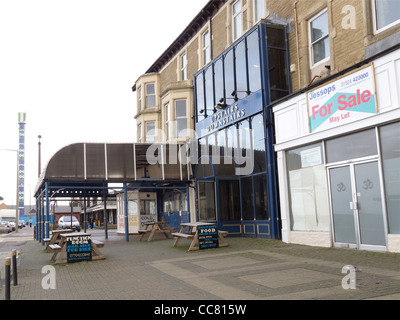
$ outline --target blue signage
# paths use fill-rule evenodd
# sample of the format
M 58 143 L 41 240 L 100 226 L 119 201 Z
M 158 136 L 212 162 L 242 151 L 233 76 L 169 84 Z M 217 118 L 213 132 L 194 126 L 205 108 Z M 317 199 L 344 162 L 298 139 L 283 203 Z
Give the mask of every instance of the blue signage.
M 26 113 L 19 113 L 18 117 L 19 125 L 19 139 L 18 162 L 18 209 L 20 217 L 24 215 L 24 201 L 25 169 L 25 129 Z
M 201 250 L 205 249 L 218 248 L 219 246 L 219 240 L 218 229 L 217 225 L 205 225 L 203 226 L 198 226 L 198 233 L 199 249 Z
M 197 138 L 200 138 L 214 132 L 231 125 L 242 120 L 247 117 L 255 114 L 263 110 L 263 108 L 261 91 L 258 91 L 239 101 L 223 109 L 218 111 L 212 115 L 201 121 L 196 124 L 196 130 Z

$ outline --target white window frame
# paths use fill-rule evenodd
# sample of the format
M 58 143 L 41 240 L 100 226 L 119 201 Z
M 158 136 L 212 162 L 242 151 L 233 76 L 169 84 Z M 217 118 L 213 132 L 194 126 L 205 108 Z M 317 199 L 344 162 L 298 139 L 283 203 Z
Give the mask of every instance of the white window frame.
M 373 25 L 374 31 L 373 29 L 374 34 L 378 34 L 400 23 L 400 18 L 397 20 L 391 23 L 380 29 L 378 29 L 377 22 L 377 13 L 376 0 L 371 0 L 372 4 L 372 9 Z
M 235 41 L 243 35 L 243 21 L 242 0 L 236 0 L 232 5 L 232 33 L 233 41 Z M 236 30 L 236 20 L 239 16 L 240 18 L 240 33 L 238 32 L 239 30 Z M 235 12 L 234 8 L 239 2 L 240 4 L 240 10 L 237 12 Z
M 139 143 L 142 143 L 142 137 L 143 139 L 142 134 L 142 123 L 139 123 L 138 126 L 138 139 L 137 139 Z
M 254 16 L 254 23 L 256 23 L 261 20 L 261 19 L 265 17 L 266 13 L 265 2 L 265 0 L 253 0 Z M 258 11 L 259 5 L 261 5 L 262 3 L 262 11 L 263 9 L 261 16 L 260 13 Z
M 170 135 L 170 127 L 171 123 L 170 118 L 170 104 L 169 102 L 164 105 L 165 121 L 165 138 L 167 142 L 169 140 L 171 136 Z
M 180 76 L 182 81 L 188 80 L 187 79 L 187 63 L 188 65 L 187 58 L 187 53 L 185 52 L 181 54 L 179 58 L 180 60 Z
M 153 120 L 145 122 L 146 138 L 145 136 L 146 142 L 147 143 L 152 143 L 156 142 L 156 132 L 155 134 L 156 126 L 156 121 Z M 148 127 L 150 123 L 154 123 L 154 131 L 153 135 L 150 135 L 148 134 L 150 130 L 149 129 Z M 152 139 L 149 139 L 150 138 Z
M 138 111 L 139 113 L 142 109 L 142 87 L 139 87 L 137 91 L 138 99 Z
M 187 121 L 188 117 L 188 110 L 187 99 L 185 98 L 181 98 L 183 99 L 178 99 L 174 100 L 174 106 L 175 124 L 175 130 L 176 138 L 180 138 L 185 136 L 180 135 L 180 132 L 184 130 L 178 131 L 178 120 L 182 120 L 185 119 L 186 123 L 185 129 L 188 129 Z M 185 116 L 177 116 L 177 102 L 180 101 L 185 101 Z
M 208 28 L 202 35 L 202 44 L 203 62 L 203 66 L 207 65 L 211 60 L 211 41 L 210 32 Z M 208 40 L 208 45 L 206 41 L 206 40 Z
M 328 38 L 330 42 L 329 36 L 330 38 L 329 32 L 324 36 L 313 42 L 312 41 L 312 30 L 311 26 L 312 22 L 324 14 L 328 14 L 328 12 L 327 8 L 326 8 L 308 20 L 308 24 L 309 44 L 309 48 L 310 64 L 312 68 L 321 64 L 327 61 L 329 61 L 330 57 L 330 50 L 331 50 L 329 41 L 329 55 L 323 59 L 315 63 L 314 62 L 314 51 L 313 46 L 317 43 L 324 40 L 326 38 Z M 328 17 L 328 31 L 329 29 L 329 15 Z
M 150 82 L 152 83 L 146 83 L 145 86 L 145 104 L 145 108 L 151 108 L 156 107 L 157 102 L 156 99 L 156 83 L 154 82 Z M 150 94 L 148 94 L 148 86 L 149 86 L 152 85 L 154 86 L 154 93 Z M 153 97 L 154 95 L 154 105 L 150 105 L 149 107 L 148 98 Z

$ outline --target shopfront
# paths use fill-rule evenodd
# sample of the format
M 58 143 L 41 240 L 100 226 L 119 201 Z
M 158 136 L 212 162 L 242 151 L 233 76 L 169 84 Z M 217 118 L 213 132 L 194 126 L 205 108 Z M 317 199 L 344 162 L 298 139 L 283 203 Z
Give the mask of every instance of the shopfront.
M 400 119 L 398 71 L 400 53 L 398 49 L 387 54 L 376 57 L 319 86 L 311 88 L 306 94 L 297 94 L 286 101 L 273 106 L 277 130 L 278 171 L 279 175 L 283 242 L 329 247 L 333 246 L 366 250 L 400 252 Z
M 285 29 L 279 26 L 260 24 L 253 28 L 218 57 L 195 75 L 196 132 L 198 140 L 198 162 L 194 169 L 196 192 L 197 221 L 216 221 L 221 229 L 228 231 L 230 235 L 273 238 L 280 239 L 280 221 L 277 206 L 275 159 L 273 148 L 274 134 L 271 110 L 264 108 L 271 102 L 290 93 L 287 68 L 288 62 L 288 54 Z

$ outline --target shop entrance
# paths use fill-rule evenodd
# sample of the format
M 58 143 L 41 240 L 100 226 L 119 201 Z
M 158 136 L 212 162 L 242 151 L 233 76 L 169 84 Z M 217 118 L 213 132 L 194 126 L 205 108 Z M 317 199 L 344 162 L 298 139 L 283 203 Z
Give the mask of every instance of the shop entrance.
M 382 179 L 380 174 L 378 161 L 371 161 L 348 164 L 329 168 L 331 203 L 333 219 L 334 239 L 335 246 L 342 246 L 347 245 L 351 248 L 374 250 L 386 250 L 387 245 L 386 234 L 386 225 L 384 217 L 384 209 L 382 199 L 384 199 L 381 184 Z

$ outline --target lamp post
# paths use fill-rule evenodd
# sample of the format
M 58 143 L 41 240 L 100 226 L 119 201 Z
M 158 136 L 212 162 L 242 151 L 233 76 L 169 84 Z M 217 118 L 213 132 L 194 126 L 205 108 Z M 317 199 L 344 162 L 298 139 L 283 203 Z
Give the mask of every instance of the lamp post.
M 0 151 L 3 151 L 16 152 L 17 156 L 17 164 L 16 183 L 16 225 L 15 232 L 18 233 L 18 229 L 19 213 L 19 200 L 18 202 L 19 194 L 19 152 L 18 150 L 8 149 L 0 149 Z

